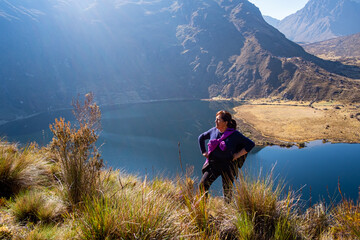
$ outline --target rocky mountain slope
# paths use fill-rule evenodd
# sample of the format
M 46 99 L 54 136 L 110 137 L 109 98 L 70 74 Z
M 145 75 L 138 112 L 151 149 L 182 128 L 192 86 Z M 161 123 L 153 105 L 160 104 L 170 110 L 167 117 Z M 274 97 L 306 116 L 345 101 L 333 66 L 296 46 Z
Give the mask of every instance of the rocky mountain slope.
M 319 57 L 326 59 L 340 61 L 346 64 L 356 65 L 360 66 L 360 33 L 342 37 L 341 37 L 319 42 L 303 45 L 304 49 L 308 52 Z
M 360 32 L 360 0 L 309 0 L 305 7 L 297 12 L 281 20 L 277 26 L 280 31 L 285 34 L 287 38 L 296 42 L 309 43 L 322 41 L 341 36 L 349 35 Z
M 307 53 L 298 45 L 286 39 L 284 35 L 264 21 L 258 9 L 246 0 L 197 1 L 183 0 L 174 1 L 106 0 L 102 1 L 90 0 L 77 1 L 73 0 L 12 0 L 0 0 L 0 26 L 2 33 L 0 40 L 0 103 L 0 120 L 9 120 L 41 111 L 68 106 L 74 96 L 93 91 L 99 104 L 110 104 L 165 99 L 193 99 L 217 97 L 257 98 L 272 96 L 297 100 L 328 100 L 333 99 L 353 101 L 360 101 L 359 86 L 360 71 L 337 63 L 322 60 Z

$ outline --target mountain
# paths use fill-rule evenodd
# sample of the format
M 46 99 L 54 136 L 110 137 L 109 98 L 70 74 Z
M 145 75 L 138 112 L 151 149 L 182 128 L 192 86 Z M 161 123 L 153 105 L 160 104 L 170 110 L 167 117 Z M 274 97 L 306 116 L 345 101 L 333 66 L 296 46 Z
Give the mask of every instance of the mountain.
M 342 37 L 334 38 L 329 40 L 308 44 L 303 45 L 303 48 L 308 52 L 315 55 L 323 58 L 336 60 L 342 58 L 360 58 L 360 33 Z
M 286 37 L 296 42 L 309 43 L 317 42 L 341 36 L 349 35 L 360 32 L 360 7 L 360 0 L 309 0 L 309 1 L 304 8 L 289 16 L 280 21 L 278 25 L 279 30 L 286 35 Z
M 109 104 L 167 99 L 196 99 L 216 97 L 258 98 L 270 96 L 298 100 L 327 100 L 334 99 L 352 101 L 360 101 L 359 86 L 360 71 L 335 62 L 325 61 L 305 52 L 302 47 L 287 39 L 284 35 L 264 21 L 258 8 L 246 0 L 156 0 L 152 1 L 134 0 L 36 0 L 0 0 L 0 28 L 2 32 L 0 39 L 0 102 L 0 120 L 6 121 L 36 113 L 69 106 L 72 98 L 90 91 L 94 91 L 98 104 Z
M 302 45 L 304 49 L 308 52 L 321 58 L 334 61 L 338 61 L 344 64 L 349 65 L 360 67 L 360 33 L 342 37 L 340 37 L 324 41 L 314 43 Z
M 269 24 L 276 28 L 277 28 L 279 23 L 280 23 L 280 20 L 277 19 L 270 16 L 263 15 L 264 20 Z

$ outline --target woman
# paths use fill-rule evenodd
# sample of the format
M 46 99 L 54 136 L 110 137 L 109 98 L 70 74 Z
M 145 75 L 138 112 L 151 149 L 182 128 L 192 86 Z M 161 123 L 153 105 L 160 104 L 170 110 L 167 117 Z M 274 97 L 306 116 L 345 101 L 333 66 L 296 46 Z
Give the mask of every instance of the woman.
M 231 201 L 232 193 L 232 187 L 237 170 L 237 165 L 235 164 L 235 160 L 248 153 L 254 146 L 254 142 L 249 139 L 236 130 L 236 121 L 234 120 L 229 112 L 222 110 L 217 112 L 215 122 L 216 126 L 201 134 L 198 139 L 201 152 L 203 156 L 207 158 L 202 170 L 203 175 L 200 182 L 199 187 L 201 191 L 205 191 L 207 193 L 212 183 L 220 176 L 222 177 L 223 190 L 225 201 L 229 203 Z M 208 149 L 207 151 L 205 147 L 205 140 L 209 140 Z

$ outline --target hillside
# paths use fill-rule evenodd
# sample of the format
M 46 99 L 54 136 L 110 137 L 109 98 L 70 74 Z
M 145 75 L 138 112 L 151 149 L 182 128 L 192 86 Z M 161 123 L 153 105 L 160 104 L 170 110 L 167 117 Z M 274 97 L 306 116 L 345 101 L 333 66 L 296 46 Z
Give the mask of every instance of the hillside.
M 359 68 L 350 68 L 341 64 L 322 60 L 307 53 L 298 45 L 286 39 L 284 35 L 264 21 L 259 10 L 252 4 L 245 0 L 203 1 L 168 1 L 162 0 L 149 2 L 108 0 L 99 2 L 90 0 L 83 1 L 41 0 L 35 2 L 30 0 L 0 1 L 0 26 L 2 30 L 0 41 L 0 82 L 0 121 L 7 121 L 43 111 L 67 107 L 75 95 L 93 91 L 99 104 L 110 104 L 167 99 L 196 99 L 218 97 L 254 98 L 267 97 L 276 97 L 297 100 L 329 100 L 360 101 L 359 86 L 360 73 Z
M 340 37 L 324 41 L 308 44 L 303 45 L 303 48 L 308 52 L 312 54 L 325 59 L 334 60 L 340 61 L 347 64 L 351 64 L 360 66 L 360 33 L 359 33 L 348 36 Z
M 315 239 L 339 238 L 356 239 L 358 235 L 357 230 L 360 225 L 360 218 L 358 214 L 360 204 L 344 199 L 338 204 L 331 204 L 331 208 L 326 208 L 323 203 L 315 203 L 303 211 L 298 211 L 304 207 L 299 198 L 299 190 L 291 188 L 279 181 L 275 181 L 271 174 L 255 178 L 245 173 L 240 175 L 235 185 L 233 199 L 229 205 L 222 198 L 210 195 L 205 201 L 204 194 L 197 191 L 197 180 L 189 175 L 168 179 L 158 176 L 154 179 L 142 178 L 119 170 L 99 169 L 92 176 L 86 163 L 69 162 L 74 169 L 69 173 L 63 163 L 49 158 L 55 154 L 46 149 L 38 149 L 32 145 L 24 149 L 19 149 L 17 145 L 0 141 L 0 173 L 2 177 L 0 184 L 0 235 L 2 239 L 55 239 L 59 240 L 78 239 L 194 239 L 252 239 L 257 240 L 278 238 L 283 239 L 304 239 L 308 237 Z M 74 202 L 74 198 L 82 199 L 79 203 Z M 320 224 L 323 231 L 317 231 Z
M 360 1 L 356 0 L 309 0 L 309 1 L 304 8 L 289 16 L 280 21 L 278 25 L 279 30 L 286 35 L 286 37 L 296 42 L 309 43 L 317 42 L 341 36 L 349 35 L 360 32 L 360 24 L 356 24 L 360 22 Z

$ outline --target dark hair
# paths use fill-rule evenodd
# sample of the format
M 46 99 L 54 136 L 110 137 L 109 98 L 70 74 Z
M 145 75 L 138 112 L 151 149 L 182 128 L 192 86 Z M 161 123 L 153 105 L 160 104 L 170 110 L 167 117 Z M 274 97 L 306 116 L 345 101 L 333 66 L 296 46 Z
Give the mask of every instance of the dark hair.
M 221 110 L 216 113 L 216 117 L 217 116 L 221 115 L 220 116 L 223 121 L 227 122 L 227 126 L 228 128 L 232 128 L 236 129 L 237 125 L 236 121 L 232 118 L 232 115 L 228 112 L 224 110 Z

